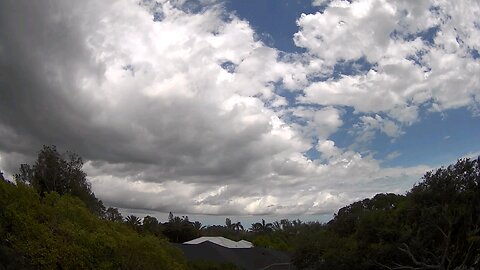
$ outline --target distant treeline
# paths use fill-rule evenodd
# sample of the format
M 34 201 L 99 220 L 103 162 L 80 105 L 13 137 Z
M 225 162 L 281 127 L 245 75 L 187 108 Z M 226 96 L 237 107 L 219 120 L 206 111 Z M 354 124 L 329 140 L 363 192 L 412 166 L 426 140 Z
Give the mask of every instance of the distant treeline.
M 461 159 L 456 164 L 427 173 L 406 195 L 378 194 L 372 198 L 356 202 L 339 210 L 333 219 L 326 224 L 285 219 L 268 224 L 263 220 L 246 228 L 239 222 L 233 222 L 227 217 L 225 225 L 203 226 L 199 221 L 190 221 L 188 216 L 179 217 L 170 213 L 168 222 L 159 222 L 155 217 L 147 216 L 142 219 L 133 215 L 123 217 L 117 208 L 106 207 L 96 198 L 82 169 L 83 162 L 80 156 L 70 152 L 59 154 L 54 146 L 44 146 L 33 165 L 22 164 L 15 178 L 15 184 L 5 180 L 0 171 L 0 269 L 234 269 L 233 265 L 221 265 L 207 262 L 187 263 L 180 251 L 172 246 L 169 242 L 181 243 L 202 236 L 222 236 L 235 240 L 248 239 L 258 246 L 286 251 L 292 254 L 294 264 L 300 269 L 452 269 L 460 270 L 480 269 L 480 160 Z

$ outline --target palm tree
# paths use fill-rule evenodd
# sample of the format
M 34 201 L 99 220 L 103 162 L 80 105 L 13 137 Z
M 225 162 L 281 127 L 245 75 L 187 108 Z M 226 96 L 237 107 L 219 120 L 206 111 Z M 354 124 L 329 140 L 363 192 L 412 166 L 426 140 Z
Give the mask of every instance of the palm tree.
M 273 221 L 273 225 L 272 227 L 274 231 L 281 231 L 283 229 L 282 225 L 279 221 L 275 221 L 274 223 Z
M 141 221 L 139 217 L 132 215 L 130 215 L 125 218 L 125 223 L 130 226 L 130 227 L 135 228 L 139 227 L 141 225 Z
M 202 223 L 198 221 L 196 221 L 192 223 L 193 227 L 198 231 L 200 231 L 206 228 L 206 226 L 202 225 Z
M 228 230 L 232 230 L 237 232 L 239 231 L 243 231 L 244 229 L 244 228 L 241 223 L 241 222 L 232 223 L 232 222 L 230 218 L 226 218 L 225 222 L 225 226 Z
M 265 221 L 266 220 L 262 219 L 262 223 L 257 222 L 257 223 L 252 224 L 252 227 L 249 229 L 253 232 L 258 233 L 264 233 L 272 231 L 273 227 L 272 223 L 265 223 Z
M 242 226 L 241 222 L 237 222 L 232 224 L 232 228 L 233 230 L 238 232 L 239 231 L 244 231 L 244 227 Z

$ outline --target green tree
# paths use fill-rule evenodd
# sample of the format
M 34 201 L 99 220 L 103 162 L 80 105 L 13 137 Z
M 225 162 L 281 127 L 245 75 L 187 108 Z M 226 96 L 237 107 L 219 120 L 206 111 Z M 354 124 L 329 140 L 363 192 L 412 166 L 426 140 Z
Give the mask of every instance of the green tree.
M 203 226 L 201 222 L 197 221 L 196 221 L 194 222 L 193 223 L 193 227 L 198 231 L 200 231 L 204 229 L 206 227 L 204 226 Z
M 97 217 L 90 212 L 79 198 L 67 194 L 61 195 L 55 192 L 44 193 L 42 197 L 32 187 L 19 183 L 15 186 L 4 182 L 0 182 L 0 269 L 158 269 L 160 265 L 162 269 L 187 269 L 186 264 L 179 250 L 174 248 L 166 241 L 150 235 L 140 235 L 133 230 L 121 223 L 108 221 Z
M 255 233 L 265 233 L 269 232 L 273 230 L 273 226 L 272 223 L 266 223 L 264 219 L 263 218 L 261 223 L 259 222 L 252 224 L 250 230 L 251 231 Z
M 24 163 L 20 167 L 19 173 L 15 175 L 15 181 L 33 186 L 38 193 L 42 196 L 50 192 L 55 192 L 61 195 L 66 194 L 74 195 L 84 201 L 90 210 L 98 216 L 104 216 L 105 208 L 102 202 L 96 198 L 86 177 L 86 173 L 82 171 L 83 161 L 81 157 L 74 153 L 68 152 L 62 155 L 58 152 L 55 146 L 44 146 L 38 154 L 37 160 L 33 166 Z
M 404 216 L 407 221 L 406 227 L 412 232 L 398 248 L 406 257 L 402 265 L 406 267 L 421 267 L 435 269 L 480 269 L 480 157 L 476 160 L 462 159 L 455 164 L 426 173 L 421 182 L 412 188 L 408 195 L 412 200 L 410 207 L 405 209 Z
M 120 212 L 119 212 L 117 208 L 115 208 L 109 207 L 105 212 L 105 219 L 111 221 L 117 222 L 121 222 L 123 221 L 123 217 Z
M 125 218 L 125 224 L 126 224 L 131 227 L 135 229 L 139 228 L 141 224 L 141 219 L 138 217 L 134 215 L 130 215 L 126 217 Z
M 170 241 L 177 243 L 182 243 L 194 239 L 199 236 L 199 232 L 195 227 L 193 222 L 190 222 L 188 216 L 179 217 L 173 215 L 170 211 L 169 218 L 169 222 L 165 223 L 163 233 Z
M 143 218 L 142 225 L 143 231 L 148 232 L 158 237 L 162 235 L 162 230 L 161 225 L 158 221 L 157 218 L 150 216 L 146 216 Z
M 230 218 L 226 218 L 225 223 L 225 227 L 228 229 L 233 229 L 231 220 Z
M 450 270 L 480 269 L 480 175 L 479 160 L 461 159 L 456 164 L 426 173 L 420 182 L 405 195 L 387 194 L 378 194 L 372 198 L 359 201 L 342 208 L 326 226 L 318 229 L 310 224 L 305 224 L 296 238 L 294 261 L 298 268 L 317 269 L 427 269 Z
M 244 231 L 244 228 L 240 221 L 236 222 L 232 224 L 232 229 L 237 232 L 242 231 Z

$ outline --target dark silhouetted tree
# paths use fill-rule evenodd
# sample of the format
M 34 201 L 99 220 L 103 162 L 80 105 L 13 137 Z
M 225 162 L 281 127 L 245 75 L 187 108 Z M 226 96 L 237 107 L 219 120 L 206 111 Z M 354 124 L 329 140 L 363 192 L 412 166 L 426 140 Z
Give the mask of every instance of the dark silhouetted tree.
M 199 232 L 195 227 L 193 222 L 190 222 L 188 216 L 179 217 L 174 215 L 170 211 L 169 216 L 169 222 L 165 223 L 164 226 L 163 234 L 173 242 L 182 243 L 193 239 L 199 236 Z
M 232 224 L 232 228 L 233 230 L 238 232 L 240 231 L 244 231 L 244 228 L 240 221 L 237 222 Z
M 105 219 L 112 221 L 118 222 L 122 222 L 123 221 L 123 217 L 120 212 L 119 212 L 117 208 L 115 208 L 109 207 L 105 212 Z
M 252 225 L 250 229 L 250 230 L 255 233 L 265 233 L 270 232 L 273 230 L 273 226 L 272 223 L 266 223 L 264 219 L 263 218 L 261 223 L 258 222 L 253 224 Z
M 156 236 L 161 236 L 162 234 L 162 225 L 158 222 L 157 218 L 150 216 L 145 216 L 143 219 L 142 223 L 142 227 L 145 232 L 148 232 L 153 234 Z
M 411 208 L 404 214 L 408 222 L 408 228 L 413 232 L 410 239 L 401 244 L 399 248 L 409 259 L 409 263 L 402 265 L 410 267 L 426 267 L 438 269 L 480 269 L 480 159 L 473 160 L 469 159 L 461 159 L 455 164 L 426 173 L 421 182 L 414 187 L 408 195 L 412 200 Z
M 81 157 L 74 153 L 68 152 L 62 155 L 58 152 L 55 146 L 43 146 L 42 150 L 38 154 L 37 159 L 34 165 L 22 164 L 20 167 L 19 173 L 15 175 L 15 180 L 33 186 L 38 193 L 42 196 L 49 192 L 55 192 L 61 195 L 66 194 L 70 194 L 80 198 L 92 212 L 99 216 L 104 216 L 105 208 L 101 201 L 97 199 L 91 189 L 90 183 L 86 180 L 86 173 L 82 171 L 83 161 Z
M 134 215 L 130 215 L 125 218 L 125 224 L 126 224 L 131 227 L 135 229 L 138 229 L 140 227 L 141 223 L 141 219 L 138 217 Z
M 229 229 L 233 229 L 232 222 L 230 218 L 226 218 L 225 223 L 226 228 Z

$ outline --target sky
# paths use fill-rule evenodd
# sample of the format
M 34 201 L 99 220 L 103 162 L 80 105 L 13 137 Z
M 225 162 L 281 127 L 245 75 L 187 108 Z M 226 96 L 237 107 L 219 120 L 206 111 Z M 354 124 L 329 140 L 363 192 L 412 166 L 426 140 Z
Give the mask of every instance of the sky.
M 55 145 L 62 151 L 71 150 L 84 157 L 84 167 L 95 193 L 106 205 L 116 207 L 127 213 L 156 215 L 164 220 L 169 211 L 208 223 L 221 223 L 226 216 L 247 223 L 261 219 L 295 218 L 326 221 L 340 208 L 355 201 L 385 192 L 404 193 L 419 181 L 426 171 L 455 162 L 458 158 L 479 156 L 480 149 L 480 1 L 469 1 L 303 0 L 158 0 L 79 1 L 49 0 L 40 1 L 6 0 L 0 2 L 0 168 L 10 180 L 21 163 L 32 163 L 43 145 Z

